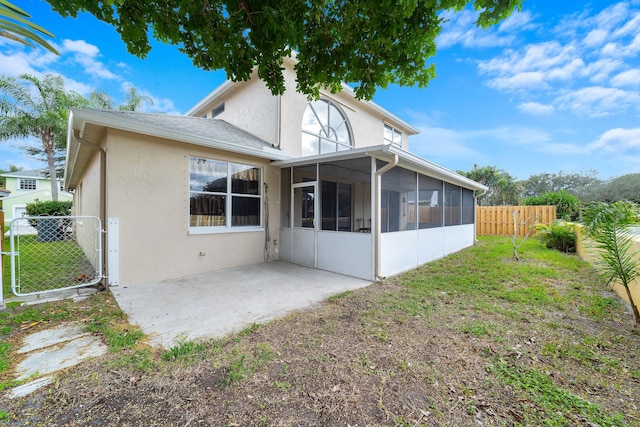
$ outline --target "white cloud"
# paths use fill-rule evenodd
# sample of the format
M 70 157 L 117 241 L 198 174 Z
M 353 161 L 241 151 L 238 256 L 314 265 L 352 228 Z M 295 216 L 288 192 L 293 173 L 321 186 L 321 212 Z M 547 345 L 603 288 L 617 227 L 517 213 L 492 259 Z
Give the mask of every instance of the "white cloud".
M 626 86 L 635 87 L 640 86 L 640 69 L 630 69 L 622 72 L 618 74 L 611 79 L 611 84 L 616 87 Z
M 497 29 L 492 27 L 484 29 L 476 25 L 476 21 L 478 16 L 477 12 L 469 10 L 465 10 L 458 12 L 447 11 L 440 16 L 447 21 L 442 24 L 442 31 L 436 41 L 438 48 L 443 49 L 458 45 L 468 48 L 479 48 L 498 47 L 511 45 L 514 41 L 516 32 L 534 28 L 533 20 L 531 14 L 527 11 L 513 14 L 498 26 Z
M 421 155 L 428 159 L 436 159 L 446 164 L 446 159 L 462 159 L 473 160 L 482 157 L 481 153 L 471 148 L 469 142 L 468 134 L 460 131 L 440 127 L 422 126 L 417 126 L 421 133 L 411 138 L 411 151 Z
M 637 11 L 630 15 L 631 17 L 623 26 L 614 31 L 613 36 L 617 38 L 632 35 L 638 34 L 640 31 L 640 13 Z M 625 9 L 624 14 L 629 13 Z
M 97 46 L 88 43 L 83 40 L 74 40 L 64 39 L 62 45 L 64 52 L 71 52 L 81 54 L 93 58 L 99 55 L 99 50 Z
M 624 62 L 618 59 L 612 59 L 609 58 L 605 59 L 601 59 L 594 62 L 587 64 L 585 70 L 585 75 L 588 76 L 590 81 L 596 83 L 600 83 L 604 81 L 609 79 L 612 73 L 621 68 L 625 66 Z
M 589 47 L 593 47 L 602 45 L 607 39 L 609 35 L 607 31 L 599 29 L 595 29 L 590 32 L 584 40 L 584 44 Z
M 593 20 L 596 25 L 601 28 L 611 29 L 618 25 L 626 19 L 629 15 L 628 4 L 624 2 L 620 2 L 603 10 L 595 16 Z M 587 21 L 585 24 L 589 25 L 592 22 Z
M 593 151 L 603 151 L 615 153 L 618 155 L 626 155 L 630 154 L 636 156 L 640 156 L 640 128 L 622 129 L 624 128 L 616 128 L 604 132 L 599 138 L 589 145 L 589 149 Z
M 529 11 L 520 11 L 522 12 L 512 14 L 504 21 L 498 26 L 498 31 L 503 32 L 511 32 L 527 30 L 534 29 L 535 25 L 533 22 L 533 17 Z
M 518 105 L 518 109 L 525 114 L 541 116 L 544 115 L 549 115 L 555 111 L 554 105 L 543 104 L 536 102 L 525 102 Z
M 69 54 L 73 54 L 75 61 L 83 67 L 85 72 L 91 76 L 109 80 L 117 80 L 118 76 L 106 68 L 105 64 L 99 61 L 97 57 L 101 56 L 98 47 L 97 47 L 82 40 L 74 40 L 64 39 L 62 46 L 61 53 Z
M 511 91 L 532 89 L 541 89 L 549 87 L 545 82 L 545 77 L 544 73 L 538 71 L 536 72 L 521 72 L 521 73 L 506 77 L 499 77 L 491 80 L 487 83 L 491 87 L 501 90 Z
M 496 72 L 502 75 L 506 75 L 532 71 L 550 71 L 573 63 L 578 58 L 574 47 L 570 45 L 563 46 L 556 41 L 551 41 L 538 44 L 532 44 L 527 46 L 523 52 L 511 49 L 506 51 L 504 56 L 494 58 L 488 61 L 483 61 L 479 63 L 479 67 L 480 71 L 485 73 Z
M 592 117 L 597 117 L 610 115 L 613 111 L 621 111 L 633 106 L 637 107 L 640 102 L 640 96 L 638 93 L 626 91 L 614 88 L 610 88 L 598 86 L 584 88 L 570 92 L 557 98 L 558 108 L 564 110 L 570 110 L 577 114 Z
M 529 114 L 542 113 L 546 111 L 527 101 L 531 94 L 535 92 L 537 98 L 545 98 L 544 104 L 556 111 L 569 111 L 575 114 L 590 117 L 605 116 L 630 110 L 640 110 L 640 92 L 619 89 L 624 87 L 637 89 L 640 85 L 640 73 L 634 60 L 640 52 L 640 2 L 621 1 L 595 14 L 588 10 L 562 19 L 555 32 L 561 36 L 554 39 L 554 31 L 538 32 L 538 41 L 520 46 L 513 46 L 494 57 L 478 62 L 479 75 L 486 77 L 486 86 L 514 95 L 519 109 Z

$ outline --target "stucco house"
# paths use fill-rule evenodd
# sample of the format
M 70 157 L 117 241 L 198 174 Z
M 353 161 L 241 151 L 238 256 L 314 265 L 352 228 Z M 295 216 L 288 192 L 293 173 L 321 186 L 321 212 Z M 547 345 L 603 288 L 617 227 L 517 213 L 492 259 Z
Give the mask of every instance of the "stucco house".
M 12 219 L 22 217 L 26 212 L 26 205 L 36 200 L 46 201 L 52 199 L 51 190 L 51 180 L 48 174 L 48 169 L 44 168 L 35 170 L 12 172 L 0 175 L 5 178 L 6 182 L 5 186 L 8 194 L 0 199 L 1 206 L 5 214 L 5 227 L 7 230 Z M 63 191 L 63 180 L 59 178 L 55 178 L 58 184 L 58 200 L 72 200 L 73 196 L 70 192 Z
M 277 259 L 370 280 L 399 273 L 475 244 L 475 192 L 486 191 L 486 187 L 409 152 L 409 137 L 419 131 L 374 103 L 357 100 L 347 84 L 339 94 L 322 91 L 320 100 L 311 101 L 295 91 L 295 77 L 291 61 L 285 62 L 286 93 L 274 97 L 256 75 L 247 82 L 225 82 L 182 116 L 73 108 L 70 112 L 65 187 L 74 190 L 74 214 L 99 216 L 106 225 L 105 258 L 109 283 L 134 285 Z

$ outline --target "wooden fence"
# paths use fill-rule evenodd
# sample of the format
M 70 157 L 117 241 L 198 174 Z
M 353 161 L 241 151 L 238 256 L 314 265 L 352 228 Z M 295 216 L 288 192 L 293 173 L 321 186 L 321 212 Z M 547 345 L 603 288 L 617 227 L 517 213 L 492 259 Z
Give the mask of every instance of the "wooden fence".
M 518 236 L 522 237 L 526 235 L 530 226 L 534 222 L 536 217 L 538 217 L 538 223 L 542 224 L 549 225 L 556 219 L 556 206 L 476 206 L 476 233 L 478 236 L 489 235 L 504 235 L 513 236 L 514 232 L 514 220 L 513 211 L 517 212 L 516 218 L 518 223 L 524 224 L 518 227 Z

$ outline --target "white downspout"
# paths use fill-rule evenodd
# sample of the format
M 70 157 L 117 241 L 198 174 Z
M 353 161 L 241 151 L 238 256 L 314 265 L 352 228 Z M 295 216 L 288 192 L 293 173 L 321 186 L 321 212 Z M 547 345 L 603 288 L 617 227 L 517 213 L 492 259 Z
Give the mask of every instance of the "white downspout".
M 376 170 L 375 177 L 376 182 L 375 183 L 376 188 L 375 195 L 375 270 L 375 280 L 381 280 L 382 278 L 380 271 L 381 267 L 381 176 L 388 171 L 396 166 L 399 162 L 399 158 L 397 154 L 394 154 L 393 160 L 379 170 Z

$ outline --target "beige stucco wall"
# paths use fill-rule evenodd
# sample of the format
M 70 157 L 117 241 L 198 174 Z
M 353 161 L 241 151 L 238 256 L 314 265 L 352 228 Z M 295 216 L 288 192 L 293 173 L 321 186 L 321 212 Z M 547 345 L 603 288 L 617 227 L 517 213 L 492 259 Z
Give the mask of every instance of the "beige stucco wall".
M 209 108 L 214 108 L 221 103 L 225 103 L 225 111 L 216 117 L 226 121 L 272 144 L 277 144 L 277 136 L 278 98 L 272 95 L 262 81 L 256 78 L 246 82 L 238 83 L 233 90 L 226 93 L 224 97 L 212 104 Z
M 576 251 L 579 257 L 584 260 L 597 267 L 600 259 L 598 253 L 599 250 L 595 248 L 592 240 L 588 238 L 580 231 L 580 227 L 576 226 L 577 241 L 576 242 Z M 638 304 L 640 304 L 640 278 L 630 284 L 629 289 L 633 299 Z M 627 302 L 630 302 L 625 288 L 620 284 L 615 284 L 612 289 L 623 299 Z M 631 248 L 631 252 L 636 252 L 638 257 L 640 257 L 640 238 L 636 237 Z
M 72 210 L 72 214 L 78 216 L 93 216 L 98 218 L 102 221 L 101 228 L 106 230 L 106 220 L 101 217 L 100 182 L 100 158 L 96 151 L 91 160 L 85 172 L 83 181 L 75 188 Z M 95 230 L 97 224 L 93 221 L 89 220 L 76 221 L 76 238 L 86 257 L 92 264 L 94 268 L 97 268 L 95 255 L 96 239 L 97 238 Z M 104 249 L 108 252 L 108 248 L 104 245 Z
M 100 159 L 96 150 L 85 172 L 81 183 L 75 190 L 73 206 L 72 210 L 74 215 L 93 216 L 100 217 L 101 213 L 100 186 Z
M 285 92 L 281 97 L 273 96 L 264 83 L 254 74 L 250 81 L 237 83 L 222 96 L 216 99 L 195 114 L 200 115 L 225 102 L 225 111 L 217 117 L 235 125 L 275 145 L 295 157 L 301 156 L 301 130 L 303 114 L 309 102 L 306 96 L 296 92 L 296 80 L 292 65 L 288 61 L 285 65 Z M 355 148 L 378 145 L 383 145 L 385 117 L 368 104 L 357 100 L 345 92 L 333 94 L 327 91 L 321 91 L 321 97 L 330 100 L 339 106 L 349 122 Z M 396 124 L 388 122 L 403 132 L 402 148 L 408 151 L 408 134 Z
M 279 170 L 270 166 L 268 161 L 263 161 L 248 157 L 175 142 L 110 130 L 108 134 L 107 155 L 107 217 L 119 219 L 119 259 L 120 285 L 126 285 L 170 279 L 186 275 L 263 262 L 265 231 L 236 232 L 190 235 L 188 230 L 189 208 L 189 156 L 198 156 L 259 166 L 263 167 L 263 178 L 268 185 L 271 239 L 278 239 L 279 211 L 278 196 Z

